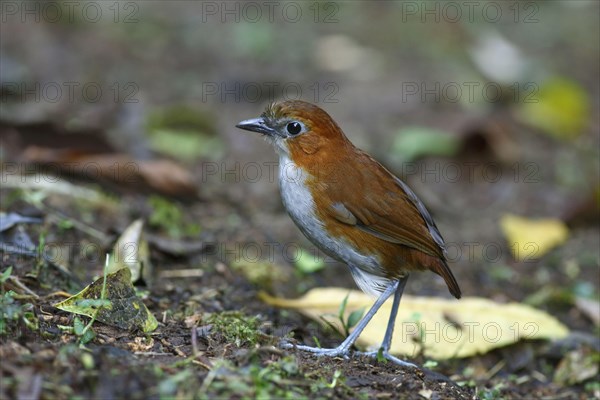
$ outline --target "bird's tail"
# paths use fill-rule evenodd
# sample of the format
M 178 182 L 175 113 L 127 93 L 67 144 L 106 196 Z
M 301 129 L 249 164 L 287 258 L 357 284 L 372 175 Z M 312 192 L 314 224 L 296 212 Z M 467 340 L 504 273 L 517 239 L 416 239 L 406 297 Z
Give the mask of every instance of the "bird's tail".
M 458 299 L 461 298 L 461 290 L 455 278 L 446 261 L 442 259 L 438 259 L 434 266 L 432 266 L 432 271 L 441 276 L 444 280 L 451 294 Z

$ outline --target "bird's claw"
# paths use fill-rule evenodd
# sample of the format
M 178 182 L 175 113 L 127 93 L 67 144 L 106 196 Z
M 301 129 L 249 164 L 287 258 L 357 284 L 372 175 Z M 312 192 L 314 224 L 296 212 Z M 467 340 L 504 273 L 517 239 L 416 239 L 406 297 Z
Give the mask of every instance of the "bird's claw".
M 350 351 L 344 347 L 330 348 L 322 348 L 314 347 L 303 345 L 295 345 L 291 343 L 286 341 L 280 342 L 280 347 L 287 349 L 291 349 L 292 348 L 312 353 L 318 356 L 342 357 L 345 359 L 349 359 L 349 355 Z
M 402 360 L 392 355 L 387 351 L 372 351 L 368 352 L 357 352 L 357 354 L 374 358 L 379 359 L 383 358 L 396 364 L 403 367 L 414 368 L 419 368 L 415 364 Z
M 296 349 L 309 352 L 319 356 L 342 357 L 345 359 L 349 359 L 350 353 L 349 349 L 340 347 L 334 348 L 321 348 L 302 345 L 295 345 L 286 341 L 280 342 L 280 347 L 287 349 L 295 348 Z M 415 364 L 402 360 L 392 355 L 387 351 L 371 351 L 369 352 L 356 352 L 353 354 L 371 357 L 379 360 L 383 357 L 385 359 L 392 362 L 397 365 L 409 368 L 419 368 Z

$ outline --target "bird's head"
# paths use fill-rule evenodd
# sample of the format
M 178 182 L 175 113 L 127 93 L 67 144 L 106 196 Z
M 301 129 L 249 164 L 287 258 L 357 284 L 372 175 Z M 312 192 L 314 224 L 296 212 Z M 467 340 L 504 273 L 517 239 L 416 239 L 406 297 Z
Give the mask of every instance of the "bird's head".
M 261 115 L 257 118 L 242 121 L 236 125 L 238 128 L 263 134 L 268 140 L 272 142 L 279 153 L 288 155 L 294 158 L 308 156 L 327 149 L 331 151 L 348 142 L 342 131 L 332 118 L 323 110 L 319 107 L 307 102 L 296 100 L 289 100 L 281 102 L 270 104 Z

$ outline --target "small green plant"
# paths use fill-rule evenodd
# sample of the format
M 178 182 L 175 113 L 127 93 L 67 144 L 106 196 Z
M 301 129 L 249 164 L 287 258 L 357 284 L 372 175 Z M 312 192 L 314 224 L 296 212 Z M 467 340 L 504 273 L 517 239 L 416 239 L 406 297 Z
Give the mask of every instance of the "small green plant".
M 193 374 L 191 369 L 185 369 L 181 371 L 160 381 L 158 385 L 158 390 L 161 398 L 171 398 L 175 395 L 178 394 L 182 395 L 185 390 L 182 390 L 182 387 L 185 387 L 185 382 L 193 379 Z
M 387 359 L 384 357 L 383 352 L 383 347 L 380 347 L 378 350 L 376 358 L 378 362 L 383 363 L 387 363 Z
M 346 377 L 343 370 L 336 369 L 330 374 L 332 369 L 331 366 L 324 366 L 324 368 L 308 374 L 304 373 L 305 378 L 310 378 L 311 383 L 310 388 L 312 394 L 311 398 L 325 398 L 338 397 L 345 398 L 368 399 L 363 393 L 358 393 L 346 384 Z M 333 392 L 337 395 L 332 396 Z M 322 396 L 316 395 L 317 393 Z
M 320 341 L 316 336 L 313 336 L 312 338 L 318 348 L 322 348 Z
M 252 384 L 251 387 L 255 387 L 255 398 L 262 398 L 279 397 L 290 398 L 297 398 L 301 393 L 295 393 L 293 388 L 286 385 L 281 385 L 290 377 L 297 376 L 299 371 L 297 363 L 295 359 L 291 357 L 287 357 L 264 367 L 260 365 L 256 364 L 251 365 L 249 373 Z
M 110 301 L 106 299 L 106 284 L 108 269 L 110 262 L 110 257 L 107 253 L 105 264 L 103 271 L 103 279 L 101 293 L 99 299 L 89 299 L 79 300 L 77 304 L 83 308 L 93 308 L 96 310 L 93 316 L 87 324 L 84 324 L 83 320 L 77 316 L 74 318 L 72 327 L 58 325 L 63 330 L 74 334 L 78 337 L 80 345 L 85 345 L 95 338 L 96 334 L 92 327 L 98 313 L 102 308 L 110 305 Z
M 14 298 L 15 292 L 11 290 L 7 292 L 2 294 L 0 298 L 0 335 L 5 335 L 8 331 L 8 324 L 12 321 L 17 320 L 22 314 L 22 307 L 20 304 L 16 303 Z
M 258 341 L 260 333 L 258 329 L 260 322 L 258 316 L 250 317 L 245 315 L 237 311 L 226 311 L 224 312 L 211 314 L 206 321 L 209 324 L 213 324 L 213 330 L 221 334 L 226 341 L 233 343 L 238 347 L 245 345 L 254 346 Z
M 0 274 L 0 283 L 1 287 L 0 302 L 0 335 L 8 333 L 8 329 L 9 323 L 19 321 L 19 320 L 28 328 L 33 331 L 38 330 L 38 320 L 32 310 L 34 306 L 30 303 L 22 304 L 18 302 L 17 295 L 14 291 L 10 290 L 5 292 L 4 284 L 8 281 L 11 276 L 13 268 L 10 266 Z
M 338 314 L 334 315 L 341 324 L 343 330 L 346 337 L 350 334 L 350 330 L 360 321 L 365 311 L 364 307 L 360 309 L 351 312 L 346 320 L 344 316 L 346 312 L 348 298 L 349 294 L 348 293 L 340 305 L 338 310 Z M 329 321 L 323 317 L 320 318 L 335 331 L 338 329 Z
M 600 393 L 600 382 L 596 381 L 592 382 L 589 382 L 585 384 L 584 389 L 587 393 L 592 394 L 597 397 L 597 393 Z
M 72 220 L 66 218 L 62 218 L 58 221 L 57 226 L 58 228 L 61 233 L 65 232 L 65 231 L 73 229 L 75 225 Z
M 11 266 L 9 266 L 5 271 L 0 274 L 0 284 L 2 284 L 3 285 L 9 278 L 11 276 L 13 267 Z
M 110 305 L 110 301 L 106 300 L 106 284 L 108 269 L 110 262 L 110 257 L 107 253 L 105 264 L 103 271 L 103 279 L 100 299 L 86 299 L 79 302 L 80 307 L 92 307 L 96 309 L 96 312 L 87 325 L 84 325 L 82 321 L 77 317 L 75 317 L 73 326 L 75 335 L 79 336 L 79 341 L 82 345 L 87 343 L 94 339 L 96 335 L 93 330 L 92 326 L 96 319 L 96 317 L 101 308 Z
M 45 254 L 46 246 L 46 235 L 47 233 L 45 229 L 41 229 L 39 233 L 38 242 L 38 246 L 37 250 L 39 257 L 34 272 L 34 276 L 38 276 L 46 264 Z
M 180 238 L 183 236 L 197 236 L 200 232 L 200 227 L 198 224 L 189 222 L 184 219 L 183 213 L 178 205 L 171 201 L 160 196 L 151 196 L 148 201 L 153 210 L 153 211 L 149 219 L 149 225 L 155 227 L 162 229 L 172 238 Z
M 6 334 L 8 325 L 9 322 L 19 318 L 21 310 L 21 306 L 15 303 L 14 297 L 15 293 L 11 290 L 5 293 L 4 283 L 8 280 L 12 273 L 12 266 L 9 266 L 5 271 L 0 274 L 1 293 L 0 302 L 0 335 Z
M 304 399 L 308 398 L 303 392 L 303 387 L 294 384 L 305 379 L 305 375 L 300 373 L 296 359 L 292 355 L 264 365 L 255 362 L 244 368 L 236 367 L 226 360 L 221 360 L 216 363 L 204 380 L 197 396 L 199 398 L 259 398 Z M 324 390 L 327 385 L 320 385 L 319 389 Z
M 505 385 L 503 382 L 496 384 L 493 388 L 489 389 L 485 389 L 481 392 L 480 397 L 483 400 L 495 400 L 503 398 L 502 395 L 502 390 L 504 389 Z
M 339 378 L 343 378 L 342 375 L 342 371 L 336 369 L 333 375 L 332 381 L 328 386 L 329 388 L 334 389 L 337 385 L 340 380 L 342 380 Z

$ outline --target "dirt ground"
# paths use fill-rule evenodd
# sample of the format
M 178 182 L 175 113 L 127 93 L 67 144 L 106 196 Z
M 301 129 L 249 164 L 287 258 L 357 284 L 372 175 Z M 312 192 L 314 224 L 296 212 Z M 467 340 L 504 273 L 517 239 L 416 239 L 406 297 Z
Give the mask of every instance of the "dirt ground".
M 422 2 L 377 2 L 313 3 L 292 2 L 305 11 L 298 24 L 280 18 L 273 22 L 223 21 L 199 2 L 123 2 L 118 15 L 108 2 L 92 2 L 104 11 L 104 19 L 94 24 L 85 17 L 59 23 L 7 13 L 1 27 L 1 92 L 0 133 L 2 176 L 0 192 L 1 232 L 0 399 L 378 398 L 383 399 L 600 399 L 599 363 L 600 147 L 598 4 L 594 2 L 502 2 L 503 17 L 499 24 L 480 18 L 474 22 L 426 21 L 405 14 Z M 262 301 L 259 292 L 295 299 L 314 287 L 356 287 L 346 266 L 324 257 L 300 232 L 286 214 L 279 198 L 274 150 L 260 138 L 234 128 L 238 121 L 257 116 L 269 101 L 285 98 L 284 86 L 302 88 L 302 98 L 326 108 L 356 145 L 368 151 L 411 186 L 430 210 L 451 251 L 450 264 L 464 295 L 530 305 L 555 317 L 571 331 L 565 339 L 525 341 L 466 358 L 435 361 L 421 353 L 402 356 L 421 367 L 414 370 L 364 357 L 324 358 L 278 347 L 282 337 L 294 343 L 333 347 L 344 337 L 293 310 L 275 308 Z M 156 331 L 124 330 L 96 321 L 91 327 L 94 336 L 83 337 L 77 324 L 90 322 L 54 306 L 102 276 L 105 258 L 121 234 L 137 219 L 143 220 L 149 260 L 135 292 L 158 322 Z M 499 222 L 507 215 L 560 220 L 568 230 L 563 242 L 542 255 L 517 260 Z M 407 295 L 450 297 L 442 280 L 430 274 L 414 273 L 407 284 Z M 505 92 L 497 99 L 454 99 L 443 89 L 474 82 L 492 84 Z M 75 98 L 65 95 L 53 102 L 51 89 L 75 82 Z M 414 143 L 399 140 L 409 133 L 437 138 L 407 151 Z M 299 248 L 322 262 L 303 267 L 294 253 Z M 103 96 L 92 102 L 82 87 L 102 87 Z M 253 87 L 267 88 L 277 82 L 275 92 L 251 97 Z M 528 109 L 528 95 L 551 110 Z M 333 12 L 340 21 L 330 24 L 313 22 Z M 405 91 L 423 86 L 437 93 L 410 95 Z M 521 72 L 504 80 L 497 77 L 498 69 Z M 132 14 L 137 22 L 120 23 Z M 439 146 L 449 140 L 452 148 Z

